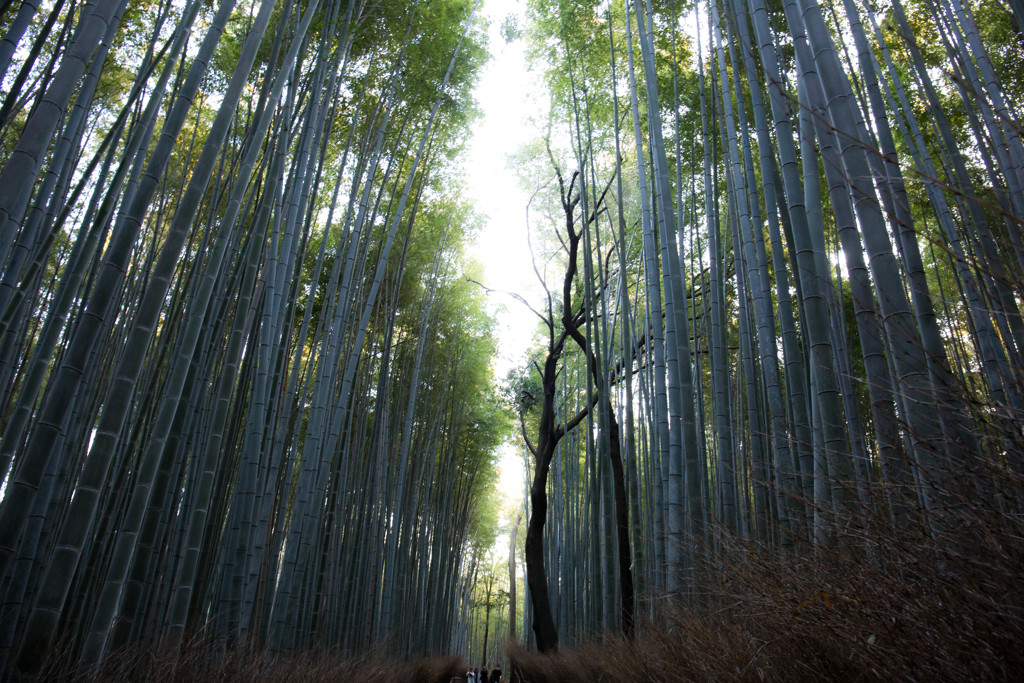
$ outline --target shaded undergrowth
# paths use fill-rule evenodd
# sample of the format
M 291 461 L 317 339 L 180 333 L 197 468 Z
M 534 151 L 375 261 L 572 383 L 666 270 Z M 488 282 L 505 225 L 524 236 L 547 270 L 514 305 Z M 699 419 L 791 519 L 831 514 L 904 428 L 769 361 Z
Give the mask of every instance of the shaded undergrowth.
M 1004 471 L 997 476 L 966 476 L 966 468 L 959 470 L 964 483 L 942 490 L 942 506 L 927 513 L 900 505 L 891 489 L 883 499 L 860 503 L 876 513 L 857 528 L 833 526 L 826 542 L 815 547 L 784 543 L 784 539 L 750 541 L 724 534 L 688 546 L 695 564 L 687 574 L 685 596 L 649 596 L 640 611 L 642 622 L 633 641 L 608 634 L 546 656 L 509 644 L 512 679 L 529 683 L 731 681 L 1024 681 L 1024 518 L 1017 504 L 1024 484 Z M 197 638 L 178 653 L 162 655 L 138 647 L 110 655 L 98 671 L 84 671 L 56 653 L 44 680 L 223 681 L 389 681 L 449 683 L 463 675 L 468 665 L 457 656 L 412 660 L 386 656 L 387 647 L 358 657 L 329 651 L 273 657 L 246 649 L 228 650 Z M 899 524 L 886 510 L 906 512 Z M 999 482 L 980 491 L 977 481 Z
M 175 654 L 159 654 L 148 650 L 133 648 L 115 653 L 105 659 L 100 669 L 92 671 L 71 666 L 52 667 L 38 679 L 52 682 L 85 680 L 178 683 L 198 683 L 208 681 L 291 683 L 345 682 L 392 683 L 399 681 L 411 683 L 448 683 L 468 666 L 460 657 L 438 657 L 407 660 L 393 658 L 377 653 L 354 656 L 327 650 L 272 657 L 266 654 L 241 648 L 225 652 L 199 643 L 193 643 Z
M 544 656 L 510 644 L 509 657 L 524 682 L 537 683 L 612 681 L 981 681 L 1021 680 L 1024 670 L 1024 520 L 1006 502 L 1014 497 L 949 495 L 947 508 L 927 525 L 922 522 L 899 529 L 891 523 L 834 533 L 834 543 L 822 549 L 768 547 L 732 538 L 719 538 L 712 549 L 703 545 L 701 566 L 691 574 L 689 594 L 682 599 L 652 601 L 672 605 L 646 621 L 632 642 L 610 635 Z

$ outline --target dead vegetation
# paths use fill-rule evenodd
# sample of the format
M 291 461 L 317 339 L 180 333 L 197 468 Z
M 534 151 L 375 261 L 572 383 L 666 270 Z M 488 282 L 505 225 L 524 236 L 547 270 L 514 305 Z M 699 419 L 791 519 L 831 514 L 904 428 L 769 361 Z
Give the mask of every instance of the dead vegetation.
M 467 669 L 466 663 L 460 657 L 439 657 L 405 660 L 392 658 L 380 653 L 355 656 L 329 651 L 318 651 L 275 657 L 241 648 L 226 651 L 194 643 L 178 653 L 165 655 L 137 649 L 132 649 L 112 654 L 97 672 L 62 666 L 64 673 L 58 675 L 53 667 L 39 679 L 49 681 L 79 681 L 84 680 L 174 683 L 199 683 L 207 681 L 278 683 L 341 683 L 348 682 L 373 683 L 448 683 Z
M 998 498 L 961 499 L 945 516 L 941 527 L 915 533 L 882 527 L 849 532 L 828 550 L 793 552 L 767 551 L 738 540 L 720 541 L 693 584 L 701 587 L 653 623 L 649 619 L 633 642 L 606 636 L 547 657 L 510 645 L 509 657 L 528 683 L 572 683 L 578 681 L 809 681 L 1017 681 L 1024 675 L 1024 529 L 1020 516 L 1008 512 Z

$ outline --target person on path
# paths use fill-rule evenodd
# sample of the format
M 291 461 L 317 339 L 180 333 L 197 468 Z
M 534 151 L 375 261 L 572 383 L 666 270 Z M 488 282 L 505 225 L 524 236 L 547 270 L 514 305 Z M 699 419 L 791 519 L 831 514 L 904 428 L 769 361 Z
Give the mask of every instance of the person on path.
M 490 683 L 501 683 L 501 677 L 502 673 L 500 667 L 496 666 L 493 670 L 490 675 Z
M 484 682 L 489 680 L 489 671 L 486 665 L 480 670 L 479 679 L 480 683 L 484 683 Z

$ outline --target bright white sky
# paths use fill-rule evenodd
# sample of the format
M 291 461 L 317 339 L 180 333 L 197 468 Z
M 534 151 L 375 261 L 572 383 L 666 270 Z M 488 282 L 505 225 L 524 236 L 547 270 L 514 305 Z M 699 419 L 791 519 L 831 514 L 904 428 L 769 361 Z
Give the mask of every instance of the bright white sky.
M 527 119 L 536 110 L 532 104 L 538 90 L 526 68 L 523 40 L 506 44 L 500 35 L 501 22 L 510 14 L 518 14 L 522 26 L 525 0 L 485 0 L 483 10 L 490 22 L 490 44 L 493 57 L 485 66 L 475 95 L 483 112 L 483 117 L 474 128 L 465 165 L 469 191 L 479 213 L 486 217 L 486 227 L 480 234 L 472 255 L 484 265 L 487 286 L 493 289 L 511 291 L 527 296 L 535 284 L 526 237 L 526 207 L 529 197 L 519 186 L 514 173 L 509 166 L 509 156 L 537 134 Z M 507 296 L 491 294 L 492 306 L 506 308 L 507 312 L 501 316 L 501 346 L 497 369 L 500 376 L 519 363 L 535 326 L 535 320 L 522 304 Z
M 486 217 L 486 223 L 471 254 L 484 266 L 483 282 L 488 288 L 519 293 L 533 302 L 537 288 L 531 265 L 526 233 L 526 207 L 530 197 L 520 187 L 509 165 L 509 157 L 538 133 L 528 121 L 529 115 L 542 110 L 533 104 L 543 91 L 533 74 L 527 72 L 523 40 L 506 44 L 500 33 L 501 22 L 510 14 L 518 14 L 520 27 L 524 26 L 525 0 L 485 0 L 482 10 L 490 22 L 490 49 L 493 57 L 484 68 L 475 94 L 484 116 L 475 127 L 465 164 L 469 194 L 479 213 Z M 493 294 L 489 296 L 491 312 L 498 312 L 500 350 L 494 366 L 499 379 L 521 362 L 536 326 L 536 318 L 520 303 L 505 295 Z M 524 490 L 523 457 L 513 445 L 502 446 L 500 487 L 511 505 L 520 504 Z

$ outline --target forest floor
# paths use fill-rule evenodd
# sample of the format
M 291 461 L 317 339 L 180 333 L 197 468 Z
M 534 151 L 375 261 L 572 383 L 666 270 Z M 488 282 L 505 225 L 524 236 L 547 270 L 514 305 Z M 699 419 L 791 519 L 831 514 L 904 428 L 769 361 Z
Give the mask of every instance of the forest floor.
M 713 552 L 705 552 L 704 568 L 694 568 L 686 601 L 651 600 L 638 606 L 642 625 L 633 639 L 610 633 L 545 656 L 509 643 L 506 679 L 527 683 L 779 681 L 789 683 L 832 681 L 1024 681 L 1024 517 L 1008 515 L 990 501 L 972 500 L 947 513 L 946 524 L 927 531 L 894 533 L 890 528 L 850 531 L 827 548 L 788 549 L 788 557 L 746 541 L 718 538 Z M 227 651 L 197 641 L 171 657 L 134 649 L 108 658 L 101 672 L 42 677 L 47 680 L 91 679 L 198 683 L 202 681 L 304 682 L 327 681 L 449 683 L 464 676 L 469 664 L 461 657 L 444 656 L 415 660 L 389 656 L 385 647 L 354 657 L 335 652 L 312 652 L 277 658 L 244 649 Z M 67 662 L 54 662 L 56 670 L 68 671 Z
M 202 683 L 208 681 L 218 681 L 234 683 L 356 683 L 449 683 L 465 673 L 469 666 L 461 657 L 443 656 L 405 661 L 374 652 L 361 656 L 348 656 L 332 652 L 314 652 L 270 658 L 267 654 L 240 649 L 218 656 L 201 647 L 191 647 L 171 657 L 133 649 L 109 656 L 99 672 L 78 672 L 58 676 L 42 674 L 38 681 L 72 681 L 84 680 L 168 683 Z
M 610 634 L 545 656 L 510 643 L 506 649 L 510 664 L 505 679 L 526 683 L 782 681 L 786 682 L 856 681 L 1019 681 L 1024 673 L 1024 597 L 1019 576 L 1024 563 L 1024 533 L 1015 537 L 978 534 L 980 541 L 969 550 L 923 538 L 912 544 L 880 544 L 867 556 L 855 557 L 847 549 L 784 560 L 740 543 L 715 555 L 716 578 L 700 582 L 706 591 L 689 599 L 689 606 L 663 609 L 660 621 L 646 624 L 632 640 Z M 468 665 L 461 657 L 437 657 L 407 662 L 380 652 L 354 658 L 335 653 L 311 653 L 275 658 L 241 650 L 218 656 L 198 646 L 171 659 L 139 653 L 111 658 L 98 679 L 195 683 L 202 681 L 330 681 L 446 683 L 463 678 Z

